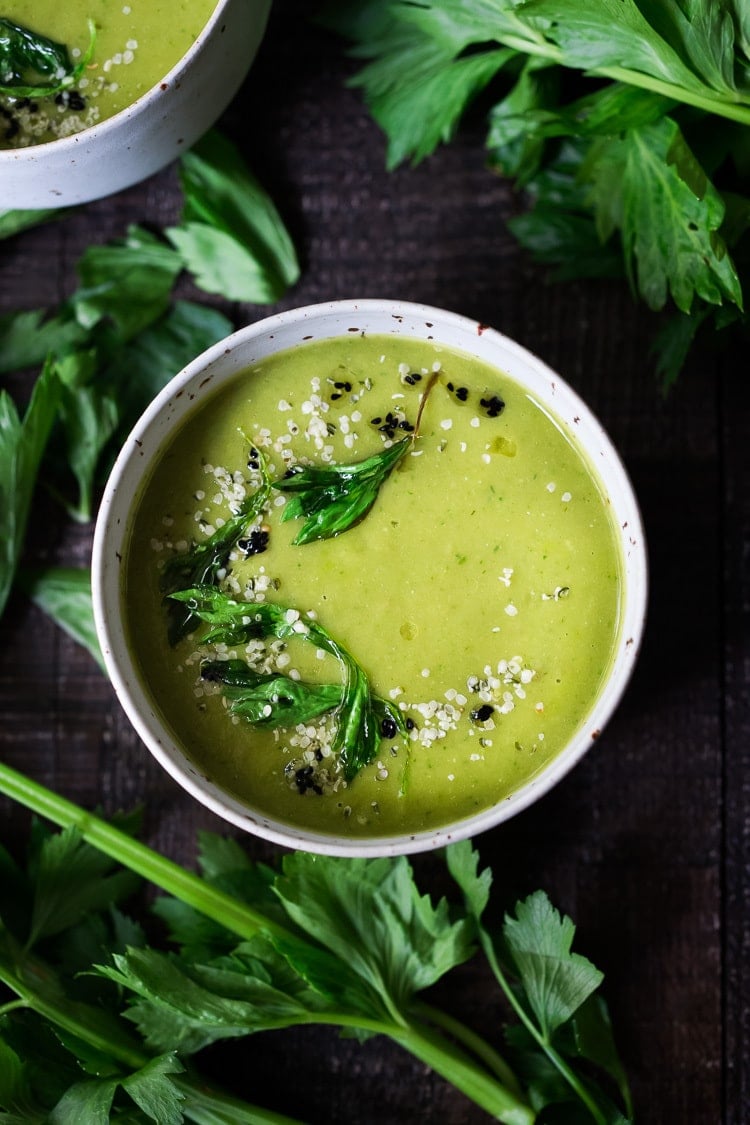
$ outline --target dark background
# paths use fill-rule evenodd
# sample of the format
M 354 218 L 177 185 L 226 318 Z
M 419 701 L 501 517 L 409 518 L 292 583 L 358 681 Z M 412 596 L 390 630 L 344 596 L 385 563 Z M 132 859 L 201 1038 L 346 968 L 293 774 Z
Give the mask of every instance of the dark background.
M 651 606 L 645 644 L 636 674 L 614 720 L 581 765 L 537 805 L 477 841 L 483 860 L 495 869 L 495 913 L 538 886 L 578 922 L 578 946 L 606 972 L 605 990 L 643 1125 L 696 1125 L 750 1121 L 748 1038 L 750 791 L 748 603 L 750 395 L 745 354 L 696 354 L 666 401 L 657 387 L 649 344 L 656 321 L 616 282 L 550 286 L 507 232 L 505 222 L 523 203 L 484 167 L 482 107 L 475 107 L 455 141 L 415 169 L 385 172 L 384 140 L 344 78 L 353 71 L 338 42 L 305 22 L 310 6 L 300 0 L 277 0 L 268 34 L 249 79 L 222 123 L 277 201 L 303 258 L 303 279 L 275 309 L 344 297 L 393 297 L 441 305 L 499 328 L 554 366 L 594 408 L 623 455 L 642 505 L 652 566 Z M 107 812 L 144 803 L 146 841 L 182 863 L 194 862 L 196 829 L 229 830 L 185 794 L 150 760 L 91 658 L 16 592 L 0 627 L 0 752 L 4 760 L 90 809 L 99 804 Z M 214 1052 L 211 1064 L 230 1086 L 259 1102 L 317 1125 L 432 1122 L 442 1125 L 479 1125 L 487 1116 L 398 1048 L 381 1038 L 360 1046 L 325 1029 L 260 1035 Z M 74 263 L 87 245 L 121 235 L 132 220 L 165 226 L 179 214 L 179 195 L 173 169 L 139 186 L 81 209 L 66 221 L 25 233 L 1 246 L 0 310 L 55 305 L 75 287 Z M 439 1001 L 498 1043 L 504 1012 L 488 970 L 478 959 L 455 973 Z M 27 562 L 88 565 L 92 529 L 65 525 L 41 500 L 46 517 L 32 527 Z M 14 848 L 29 826 L 24 811 L 1 803 L 0 840 Z M 424 889 L 441 893 L 447 884 L 438 858 L 424 855 L 413 860 Z M 277 858 L 280 850 L 247 836 L 244 841 L 255 858 Z M 230 309 L 238 327 L 266 312 L 247 305 Z

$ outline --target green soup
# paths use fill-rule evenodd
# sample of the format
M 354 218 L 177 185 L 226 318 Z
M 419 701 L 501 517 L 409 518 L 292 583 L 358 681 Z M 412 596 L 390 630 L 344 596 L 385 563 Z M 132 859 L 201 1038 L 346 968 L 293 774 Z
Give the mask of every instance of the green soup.
M 191 416 L 164 450 L 138 502 L 126 560 L 124 602 L 129 641 L 145 685 L 179 743 L 205 775 L 266 814 L 289 824 L 343 836 L 416 833 L 477 813 L 511 794 L 553 760 L 590 711 L 611 662 L 620 624 L 622 562 L 610 512 L 585 459 L 553 417 L 509 377 L 463 354 L 416 340 L 374 336 L 316 342 L 279 354 L 233 380 Z M 231 711 L 221 686 L 200 677 L 204 660 L 244 660 L 257 669 L 312 683 L 341 682 L 335 658 L 304 638 L 218 646 L 200 644 L 206 626 L 170 647 L 161 582 L 167 560 L 213 534 L 259 484 L 247 454 L 254 444 L 277 481 L 298 463 L 323 466 L 361 461 L 409 435 L 427 386 L 430 390 L 413 444 L 381 486 L 373 507 L 355 526 L 334 538 L 293 545 L 303 521 L 281 518 L 291 497 L 274 488 L 261 516 L 248 528 L 219 580 L 223 591 L 242 603 L 276 602 L 326 629 L 357 658 L 377 695 L 397 707 L 410 728 L 405 738 L 386 728 L 374 759 L 349 781 L 330 747 L 341 716 L 335 710 L 287 729 L 261 730 Z
M 5 19 L 67 47 L 73 65 L 85 54 L 90 40 L 88 20 L 95 22 L 96 34 L 93 56 L 72 90 L 55 97 L 12 97 L 0 93 L 0 148 L 23 147 L 62 138 L 86 129 L 124 109 L 161 80 L 188 50 L 214 11 L 218 0 L 69 0 L 64 4 L 47 0 L 6 0 L 1 13 Z

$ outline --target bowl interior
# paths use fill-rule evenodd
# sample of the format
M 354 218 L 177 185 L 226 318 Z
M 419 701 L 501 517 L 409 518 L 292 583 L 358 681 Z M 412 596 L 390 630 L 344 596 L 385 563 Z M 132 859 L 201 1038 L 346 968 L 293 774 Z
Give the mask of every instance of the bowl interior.
M 281 844 L 329 854 L 397 854 L 429 849 L 485 830 L 519 812 L 553 786 L 579 760 L 599 734 L 620 699 L 634 665 L 645 618 L 647 571 L 644 537 L 637 504 L 623 465 L 602 427 L 573 390 L 532 354 L 492 329 L 449 312 L 403 302 L 345 301 L 293 310 L 252 325 L 213 347 L 179 374 L 148 408 L 126 443 L 109 480 L 97 523 L 93 564 L 94 605 L 100 641 L 113 684 L 128 715 L 151 752 L 188 792 L 221 816 L 244 829 Z M 351 839 L 294 827 L 259 813 L 206 778 L 170 736 L 140 682 L 126 642 L 121 614 L 122 569 L 135 499 L 167 437 L 218 387 L 271 354 L 310 341 L 353 333 L 401 336 L 432 341 L 472 354 L 506 373 L 545 406 L 583 451 L 611 505 L 615 524 L 619 530 L 625 588 L 619 638 L 608 676 L 592 708 L 567 746 L 537 775 L 508 798 L 475 815 L 439 829 L 406 835 Z

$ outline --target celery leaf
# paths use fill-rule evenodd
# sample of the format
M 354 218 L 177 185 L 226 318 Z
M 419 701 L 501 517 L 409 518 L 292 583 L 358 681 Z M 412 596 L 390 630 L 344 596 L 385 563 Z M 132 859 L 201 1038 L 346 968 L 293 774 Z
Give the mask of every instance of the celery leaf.
M 543 892 L 537 892 L 516 905 L 515 916 L 506 915 L 502 931 L 524 988 L 527 999 L 545 1038 L 569 1019 L 602 982 L 603 974 L 582 955 L 570 952 L 576 928 L 569 917 L 560 915 Z
M 393 859 L 353 859 L 344 864 L 326 857 L 297 853 L 283 860 L 283 873 L 275 887 L 293 921 L 349 965 L 379 995 L 386 996 L 398 1011 L 407 1007 L 415 993 L 437 982 L 447 971 L 466 960 L 473 951 L 470 927 L 464 919 L 453 922 L 444 899 L 435 906 L 428 896 L 421 896 L 416 888 L 411 867 L 404 856 Z

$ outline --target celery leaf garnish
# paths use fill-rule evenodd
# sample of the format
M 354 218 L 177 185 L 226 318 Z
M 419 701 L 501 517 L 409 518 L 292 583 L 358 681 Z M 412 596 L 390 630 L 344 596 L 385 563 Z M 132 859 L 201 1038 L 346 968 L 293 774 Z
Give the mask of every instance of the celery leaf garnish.
M 180 604 L 186 620 L 207 622 L 212 628 L 201 639 L 204 644 L 238 645 L 272 636 L 280 640 L 301 639 L 314 644 L 335 657 L 342 668 L 343 680 L 340 696 L 333 706 L 337 719 L 336 730 L 332 744 L 333 757 L 340 756 L 346 778 L 350 780 L 375 757 L 381 740 L 383 724 L 386 719 L 400 736 L 407 737 L 405 721 L 399 708 L 371 692 L 367 676 L 355 658 L 316 620 L 302 617 L 296 609 L 273 603 L 236 602 L 214 586 L 204 585 L 171 593 L 170 598 Z
M 161 575 L 161 587 L 166 596 L 175 595 L 186 587 L 207 587 L 219 581 L 220 574 L 228 569 L 231 555 L 236 549 L 247 527 L 261 515 L 269 495 L 271 486 L 265 462 L 259 451 L 252 449 L 250 460 L 260 474 L 259 486 L 242 501 L 239 511 L 203 542 L 194 544 L 187 550 L 171 557 L 167 562 Z M 169 640 L 173 646 L 198 625 L 199 619 L 189 607 L 186 600 L 178 597 L 176 601 L 167 601 L 169 616 Z
M 343 699 L 343 685 L 316 684 L 294 679 L 279 673 L 257 673 L 241 660 L 205 661 L 201 666 L 201 678 L 207 681 L 221 683 L 224 696 L 231 701 L 230 712 L 246 719 L 254 726 L 273 728 L 307 722 L 326 712 L 340 707 Z
M 0 17 L 0 93 L 17 98 L 50 96 L 72 87 L 84 71 L 92 57 L 96 39 L 96 28 L 93 20 L 88 20 L 89 44 L 83 55 L 76 64 L 72 63 L 67 47 L 35 32 L 4 17 Z
M 293 466 L 284 478 L 275 482 L 274 487 L 293 496 L 282 511 L 282 521 L 301 518 L 306 520 L 293 542 L 297 545 L 334 537 L 349 529 L 367 514 L 377 498 L 380 488 L 391 472 L 412 445 L 412 438 L 406 438 L 359 462 L 326 466 Z

